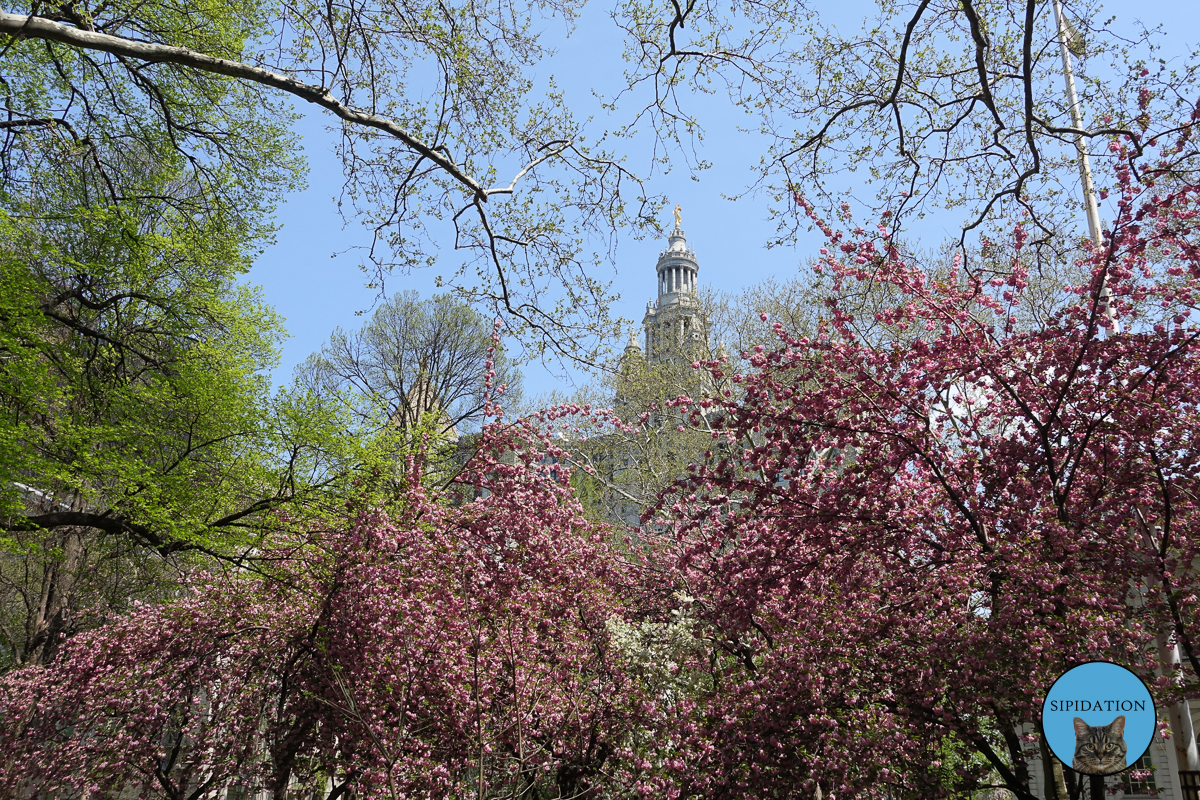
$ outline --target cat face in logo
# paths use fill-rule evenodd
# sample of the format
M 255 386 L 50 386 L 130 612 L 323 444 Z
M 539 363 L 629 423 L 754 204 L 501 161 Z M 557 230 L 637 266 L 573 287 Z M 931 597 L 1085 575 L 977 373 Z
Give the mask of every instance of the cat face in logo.
M 1109 775 L 1127 768 L 1127 748 L 1123 738 L 1125 715 L 1118 715 L 1109 725 L 1097 726 L 1089 726 L 1082 718 L 1075 717 L 1073 721 L 1076 737 L 1076 747 L 1071 768 L 1078 772 L 1091 775 Z

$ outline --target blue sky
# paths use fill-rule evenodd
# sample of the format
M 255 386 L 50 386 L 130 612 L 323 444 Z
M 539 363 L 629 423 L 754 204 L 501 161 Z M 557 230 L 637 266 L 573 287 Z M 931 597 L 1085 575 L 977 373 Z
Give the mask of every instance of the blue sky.
M 354 246 L 369 242 L 369 235 L 354 223 L 344 227 L 334 200 L 342 187 L 341 168 L 333 152 L 334 136 L 324 128 L 331 120 L 317 110 L 298 109 L 306 114 L 298 127 L 310 168 L 308 190 L 291 195 L 276 215 L 281 227 L 277 242 L 258 259 L 248 281 L 263 286 L 265 299 L 285 317 L 291 338 L 284 344 L 281 363 L 274 375 L 276 383 L 288 383 L 293 367 L 321 346 L 335 327 L 356 328 L 379 295 L 367 287 Z M 653 177 L 649 188 L 682 205 L 685 230 L 700 262 L 700 282 L 715 288 L 734 292 L 773 276 L 787 279 L 821 243 L 817 233 L 802 237 L 797 247 L 768 250 L 764 245 L 774 232 L 774 224 L 767 220 L 767 198 L 750 196 L 732 202 L 725 197 L 743 192 L 767 143 L 761 137 L 736 130 L 746 117 L 720 98 L 701 98 L 707 130 L 699 155 L 715 165 L 693 176 L 683 166 Z M 539 80 L 553 75 L 579 117 L 597 114 L 596 129 L 619 122 L 602 117 L 591 90 L 611 96 L 620 87 L 621 39 L 608 14 L 609 5 L 591 3 L 572 36 L 561 43 L 559 53 L 539 68 Z M 612 281 L 621 298 L 613 313 L 640 322 L 646 303 L 655 293 L 654 266 L 662 241 L 619 238 L 613 261 L 598 278 Z M 1135 18 L 1149 25 L 1163 23 L 1167 32 L 1165 56 L 1177 55 L 1200 36 L 1200 4 L 1190 2 L 1146 3 L 1107 3 L 1104 11 L 1116 16 L 1115 29 Z M 832 4 L 825 18 L 846 32 L 872 8 L 857 0 Z M 570 387 L 538 364 L 526 365 L 525 392 L 529 395 Z M 434 291 L 432 270 L 420 270 L 390 277 L 388 291 L 414 289 L 426 296 Z M 933 228 L 923 234 L 927 241 L 954 233 Z M 551 22 L 546 33 L 562 38 Z M 610 65 L 611 74 L 595 68 Z

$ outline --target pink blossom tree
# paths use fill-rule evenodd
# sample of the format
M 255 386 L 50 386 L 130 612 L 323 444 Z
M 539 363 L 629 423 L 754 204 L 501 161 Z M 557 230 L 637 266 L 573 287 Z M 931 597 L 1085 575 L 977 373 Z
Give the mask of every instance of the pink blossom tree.
M 196 578 L 169 606 L 144 608 L 69 642 L 54 665 L 17 671 L 0 682 L 0 713 L 3 793 L 18 797 L 34 789 L 76 796 L 135 789 L 139 796 L 199 800 L 238 786 L 284 798 L 318 791 L 330 800 L 352 791 L 355 797 L 583 796 L 614 768 L 636 705 L 629 681 L 610 654 L 605 622 L 616 613 L 617 574 L 606 530 L 586 522 L 567 485 L 568 473 L 526 444 L 521 427 L 496 426 L 485 432 L 479 453 L 457 479 L 479 495 L 471 502 L 451 504 L 441 491 L 422 488 L 419 461 L 409 462 L 407 501 L 390 519 L 381 512 L 363 512 L 352 529 L 316 533 L 264 555 L 262 572 Z
M 1200 186 L 1148 169 L 1138 176 L 1123 166 L 1113 227 L 1083 263 L 1091 280 L 1073 288 L 1047 323 L 1030 330 L 1015 324 L 1029 278 L 1021 224 L 1006 243 L 993 243 L 990 262 L 939 269 L 917 263 L 890 242 L 886 226 L 843 232 L 808 210 L 828 238 L 818 269 L 833 273 L 837 286 L 869 281 L 894 299 L 874 317 L 895 334 L 885 343 L 865 336 L 849 311 L 834 300 L 829 323 L 816 336 L 802 337 L 777 326 L 780 348 L 749 354 L 754 372 L 734 376 L 742 396 L 677 402 L 720 422 L 709 457 L 659 502 L 660 556 L 685 592 L 710 657 L 691 666 L 711 676 L 669 741 L 673 782 L 684 795 L 752 797 L 824 793 L 926 797 L 974 786 L 983 770 L 994 771 L 1019 798 L 1032 798 L 1028 768 L 1041 698 L 1055 677 L 1074 664 L 1095 659 L 1120 661 L 1147 677 L 1161 705 L 1190 690 L 1178 672 L 1160 669 L 1156 636 L 1176 643 L 1199 675 L 1196 619 L 1200 450 L 1195 445 L 1200 378 L 1199 329 L 1191 315 L 1200 296 Z M 1186 147 L 1188 130 L 1163 150 Z M 721 362 L 701 365 L 720 374 Z

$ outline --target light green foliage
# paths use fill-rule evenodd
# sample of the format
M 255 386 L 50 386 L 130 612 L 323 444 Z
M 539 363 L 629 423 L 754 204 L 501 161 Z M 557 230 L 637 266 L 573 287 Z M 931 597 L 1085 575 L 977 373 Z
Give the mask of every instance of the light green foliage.
M 382 302 L 358 331 L 335 330 L 326 344 L 296 369 L 296 385 L 330 412 L 343 440 L 355 442 L 361 462 L 355 493 L 383 505 L 402 499 L 407 488 L 407 460 L 415 457 L 425 462 L 422 476 L 429 483 L 442 485 L 462 466 L 471 451 L 475 433 L 483 423 L 488 371 L 492 371 L 493 399 L 505 404 L 520 402 L 522 376 L 501 345 L 493 347 L 494 322 L 449 294 L 424 298 L 412 291 L 396 293 Z
M 338 487 L 360 455 L 357 444 L 340 438 L 335 414 L 301 390 L 271 394 L 268 376 L 284 333 L 281 320 L 241 278 L 274 231 L 269 216 L 281 190 L 297 185 L 300 165 L 284 127 L 289 116 L 229 79 L 165 65 L 141 65 L 44 42 L 14 41 L 2 52 L 3 90 L 10 113 L 0 158 L 0 539 L 0 661 L 5 666 L 49 659 L 61 637 L 90 624 L 87 607 L 101 616 L 137 597 L 158 598 L 166 578 L 205 555 L 241 563 L 256 552 L 263 537 L 290 526 L 295 519 L 326 510 L 324 490 Z M 126 29 L 166 36 L 236 58 L 261 24 L 261 8 L 215 4 L 199 18 L 192 5 L 119 4 Z
M 219 548 L 251 542 L 239 532 L 249 520 L 228 518 L 291 496 L 312 470 L 314 455 L 304 443 L 313 422 L 299 419 L 293 396 L 270 397 L 268 379 L 259 371 L 271 365 L 282 333 L 280 322 L 253 290 L 233 282 L 247 264 L 237 241 L 215 223 L 186 228 L 132 231 L 122 209 L 81 207 L 71 222 L 86 234 L 66 241 L 11 214 L 4 215 L 0 250 L 2 371 L 4 511 L 10 520 L 25 516 L 29 494 L 18 483 L 52 496 L 75 512 L 102 515 L 107 523 L 158 548 L 191 545 Z
M 81 51 L 58 43 L 16 38 L 5 42 L 2 91 L 11 116 L 4 145 L 4 184 L 7 191 L 18 193 L 49 217 L 56 211 L 68 215 L 75 203 L 150 203 L 137 225 L 171 223 L 157 218 L 171 209 L 182 215 L 172 227 L 178 235 L 182 217 L 196 223 L 205 217 L 241 238 L 240 246 L 259 247 L 272 230 L 269 215 L 279 195 L 302 184 L 302 163 L 287 125 L 295 118 L 289 107 L 230 78 L 167 63 L 141 64 L 100 52 Z M 235 3 L 118 3 L 102 5 L 101 19 L 82 21 L 106 33 L 161 39 L 230 59 L 242 57 L 248 44 L 265 32 L 271 5 L 251 1 Z M 73 190 L 60 191 L 69 171 Z M 43 185 L 45 174 L 55 174 L 60 179 Z M 68 7 L 87 17 L 87 6 Z
M 45 516 L 65 512 L 90 516 L 86 523 L 165 551 L 196 546 L 227 553 L 252 546 L 261 513 L 333 478 L 348 449 L 333 441 L 330 417 L 299 391 L 271 396 L 265 370 L 274 365 L 284 328 L 256 291 L 239 282 L 273 232 L 270 213 L 282 192 L 299 185 L 301 174 L 287 108 L 234 79 L 169 63 L 144 63 L 46 41 L 16 38 L 3 49 L 3 90 L 10 114 L 4 141 L 0 195 L 0 263 L 3 432 L 0 436 L 1 493 L 9 530 L 82 523 Z M 246 58 L 279 7 L 249 0 L 237 3 L 125 3 L 67 7 L 67 22 L 110 35 L 157 39 L 229 59 Z
M 87 623 L 78 611 L 97 602 L 120 607 L 132 597 L 155 595 L 155 586 L 195 550 L 230 559 L 253 552 L 261 536 L 284 525 L 271 511 L 282 506 L 303 514 L 297 504 L 344 470 L 352 449 L 301 394 L 270 395 L 264 369 L 273 363 L 282 325 L 253 289 L 235 283 L 248 263 L 245 237 L 223 228 L 220 217 L 182 220 L 169 208 L 150 218 L 144 205 L 80 205 L 50 221 L 10 193 L 9 211 L 0 216 L 0 523 L 8 555 L 0 560 L 0 622 L 8 663 L 49 658 L 56 637 Z
M 209 184 L 210 175 L 150 146 L 170 137 L 141 127 L 134 143 L 115 141 L 112 162 L 107 141 L 76 145 L 39 129 L 23 132 L 18 145 L 27 157 L 4 186 L 4 213 L 0 220 L 0 274 L 3 281 L 4 423 L 4 499 L 7 513 L 19 515 L 25 499 L 13 483 L 24 483 L 70 504 L 73 511 L 102 514 L 159 547 L 175 541 L 213 545 L 206 532 L 214 521 L 280 489 L 268 464 L 277 458 L 280 442 L 273 437 L 267 378 L 256 373 L 273 364 L 283 326 L 254 290 L 237 283 L 269 228 L 231 205 L 253 194 L 261 210 L 271 199 L 260 187 Z M 129 152 L 140 152 L 145 158 L 131 164 Z

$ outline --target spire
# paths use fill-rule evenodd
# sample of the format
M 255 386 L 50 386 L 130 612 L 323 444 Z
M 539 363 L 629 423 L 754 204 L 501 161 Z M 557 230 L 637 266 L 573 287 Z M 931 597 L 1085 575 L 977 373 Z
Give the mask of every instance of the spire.
M 628 340 L 625 349 L 625 355 L 631 355 L 635 351 L 639 354 L 641 354 L 641 350 L 635 334 L 633 326 L 629 326 L 629 331 Z
M 709 322 L 698 302 L 699 266 L 696 254 L 689 245 L 682 227 L 682 210 L 678 204 L 674 209 L 674 228 L 668 233 L 668 245 L 659 252 L 656 266 L 657 298 L 648 304 L 642 323 L 644 334 L 645 357 L 651 364 L 679 360 L 689 363 L 695 359 L 693 349 L 698 345 L 702 345 L 701 351 L 707 354 Z M 626 346 L 625 353 L 629 355 L 637 344 L 631 339 L 631 346 Z

